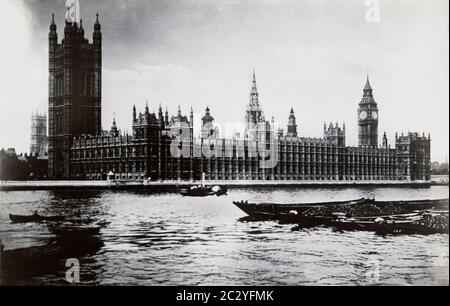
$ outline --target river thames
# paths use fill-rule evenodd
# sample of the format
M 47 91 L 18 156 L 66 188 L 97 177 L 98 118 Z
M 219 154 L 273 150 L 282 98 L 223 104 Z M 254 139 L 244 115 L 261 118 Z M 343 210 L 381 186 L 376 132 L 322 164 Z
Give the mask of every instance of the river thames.
M 323 227 L 295 230 L 293 225 L 286 225 L 275 222 L 248 222 L 243 219 L 246 215 L 231 203 L 236 200 L 285 202 L 308 202 L 355 199 L 362 197 L 374 197 L 378 200 L 436 199 L 449 197 L 449 186 L 434 186 L 429 188 L 368 188 L 260 188 L 230 189 L 227 196 L 199 198 L 182 197 L 176 193 L 154 193 L 139 191 L 34 191 L 0 192 L 0 237 L 7 249 L 11 249 L 45 244 L 52 236 L 46 224 L 11 224 L 8 214 L 30 214 L 36 210 L 45 215 L 62 215 L 102 224 L 100 239 L 104 245 L 94 254 L 80 258 L 81 268 L 80 278 L 81 284 L 92 285 L 371 285 L 375 283 L 403 285 L 449 285 L 449 234 L 421 235 L 380 236 L 370 232 L 339 232 Z M 64 267 L 41 276 L 15 280 L 13 284 L 50 285 L 66 284 Z

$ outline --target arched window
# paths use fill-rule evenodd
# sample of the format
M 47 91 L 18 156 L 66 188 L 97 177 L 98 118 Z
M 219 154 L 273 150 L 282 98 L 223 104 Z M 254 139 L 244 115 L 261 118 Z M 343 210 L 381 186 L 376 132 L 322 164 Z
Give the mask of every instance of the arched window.
M 61 115 L 57 114 L 55 116 L 55 129 L 57 134 L 61 133 L 60 132 L 60 124 L 59 119 L 60 121 L 60 116 Z

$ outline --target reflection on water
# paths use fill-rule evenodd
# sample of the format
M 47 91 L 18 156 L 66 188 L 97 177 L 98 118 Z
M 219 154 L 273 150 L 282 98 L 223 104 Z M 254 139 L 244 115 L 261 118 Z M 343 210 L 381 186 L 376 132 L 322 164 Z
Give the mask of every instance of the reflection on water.
M 79 224 L 102 224 L 99 238 L 104 244 L 96 253 L 81 257 L 81 281 L 85 284 L 170 285 L 283 285 L 369 284 L 371 280 L 367 276 L 374 261 L 379 265 L 380 282 L 392 284 L 448 284 L 448 235 L 412 236 L 391 236 L 383 237 L 367 232 L 336 232 L 328 228 L 310 228 L 292 232 L 292 225 L 283 225 L 276 222 L 247 222 L 244 213 L 232 205 L 233 200 L 286 202 L 308 202 L 353 199 L 363 197 L 374 197 L 380 200 L 399 200 L 425 198 L 447 198 L 449 190 L 447 186 L 437 186 L 430 188 L 300 188 L 231 189 L 228 196 L 200 198 L 182 197 L 174 193 L 152 194 L 144 191 L 116 192 L 61 191 L 0 192 L 0 236 L 7 249 L 41 245 L 53 237 L 46 224 L 10 224 L 8 214 L 29 214 L 36 210 L 45 215 L 64 215 L 68 218 L 80 220 Z M 63 267 L 48 275 L 22 280 L 23 284 L 64 284 L 65 271 Z

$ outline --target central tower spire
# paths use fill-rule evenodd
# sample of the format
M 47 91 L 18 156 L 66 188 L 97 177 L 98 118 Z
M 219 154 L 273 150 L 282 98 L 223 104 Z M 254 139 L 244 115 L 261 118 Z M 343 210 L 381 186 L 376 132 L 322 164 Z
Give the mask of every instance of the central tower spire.
M 253 77 L 251 90 L 250 95 L 250 105 L 253 106 L 258 106 L 259 104 L 259 95 L 257 89 L 256 81 L 256 77 L 255 70 L 253 70 Z
M 253 76 L 251 89 L 250 94 L 249 104 L 247 105 L 246 116 L 246 130 L 245 134 L 247 138 L 251 138 L 256 139 L 256 135 L 258 130 L 263 130 L 265 125 L 265 119 L 264 114 L 262 108 L 259 103 L 259 95 L 257 90 L 256 79 L 256 74 L 254 69 L 253 72 Z

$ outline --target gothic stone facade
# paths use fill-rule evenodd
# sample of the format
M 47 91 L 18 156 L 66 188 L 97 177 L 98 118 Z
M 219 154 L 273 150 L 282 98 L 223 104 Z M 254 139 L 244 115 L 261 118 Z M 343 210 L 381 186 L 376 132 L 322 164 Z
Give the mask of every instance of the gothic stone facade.
M 274 119 L 266 121 L 260 102 L 254 74 L 252 83 L 249 102 L 246 109 L 246 128 L 243 136 L 229 139 L 219 138 L 219 132 L 214 127 L 210 109 L 206 109 L 200 138 L 194 136 L 192 108 L 189 116 L 183 116 L 179 107 L 177 115 L 170 118 L 167 109 L 164 113 L 160 105 L 157 113 L 150 112 L 148 104 L 143 113 L 137 113 L 133 106 L 132 135 L 120 133 L 114 119 L 110 131 L 101 131 L 101 38 L 100 25 L 97 17 L 92 45 L 85 39 L 82 25 L 66 23 L 64 39 L 61 44 L 57 43 L 56 25 L 53 20 L 50 27 L 49 132 L 49 174 L 51 178 L 104 180 L 111 171 L 115 179 L 122 180 L 142 179 L 161 180 L 219 180 L 355 181 L 364 180 L 430 180 L 430 138 L 413 133 L 396 137 L 395 147 L 391 148 L 384 133 L 381 147 L 378 143 L 378 110 L 368 78 L 358 110 L 359 147 L 346 146 L 345 127 L 334 124 L 325 125 L 323 138 L 300 138 L 294 110 L 290 112 L 286 135 L 282 129 L 276 129 Z
M 84 30 L 82 24 L 65 22 L 64 39 L 58 44 L 57 28 L 53 18 L 50 26 L 49 41 L 49 137 L 48 142 L 49 166 L 49 177 L 53 179 L 65 179 L 71 177 L 70 168 L 70 149 L 73 143 L 73 138 L 84 134 L 99 135 L 101 131 L 101 108 L 102 56 L 102 41 L 101 28 L 98 17 L 94 27 L 93 40 L 91 44 L 84 36 Z
M 208 126 L 204 128 L 200 137 L 194 137 L 192 109 L 190 116 L 182 116 L 180 108 L 177 115 L 169 118 L 167 110 L 164 115 L 160 106 L 157 114 L 150 112 L 147 105 L 144 113 L 138 115 L 133 107 L 133 135 L 121 134 L 114 121 L 111 130 L 98 136 L 84 136 L 75 138 L 71 151 L 71 179 L 105 179 L 107 173 L 113 172 L 115 179 L 187 180 L 235 180 L 339 181 L 382 180 L 430 180 L 430 138 L 413 133 L 396 137 L 395 149 L 390 147 L 384 133 L 381 147 L 377 144 L 354 147 L 346 146 L 345 131 L 346 127 L 335 124 L 324 125 L 324 138 L 307 138 L 297 136 L 297 124 L 293 108 L 291 110 L 286 135 L 280 130 L 276 130 L 274 122 L 266 122 L 258 99 L 255 99 L 256 81 L 253 80 L 250 102 L 247 108 L 247 126 L 244 138 L 223 139 L 213 132 L 212 123 L 213 119 L 207 107 L 203 120 Z M 371 143 L 371 134 L 367 134 L 365 143 Z M 263 148 L 268 154 L 261 155 L 261 142 Z M 277 159 L 275 163 L 269 162 L 273 158 Z

